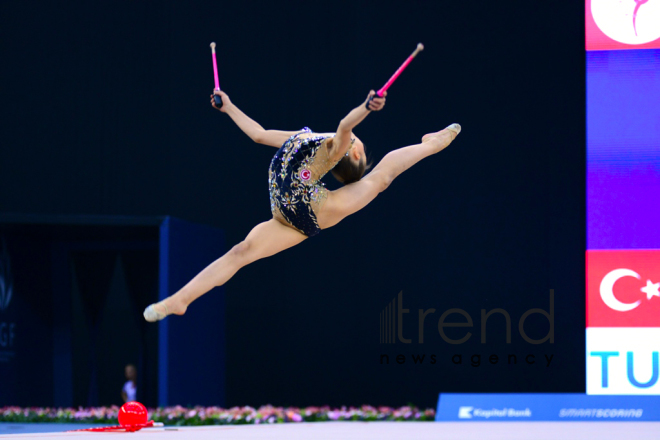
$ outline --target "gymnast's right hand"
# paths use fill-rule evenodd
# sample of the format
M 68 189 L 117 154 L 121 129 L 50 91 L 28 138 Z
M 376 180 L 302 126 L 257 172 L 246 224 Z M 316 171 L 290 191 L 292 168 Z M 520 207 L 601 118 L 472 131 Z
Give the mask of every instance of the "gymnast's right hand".
M 376 92 L 373 90 L 371 90 L 365 102 L 366 108 L 371 111 L 380 111 L 384 107 L 387 95 L 387 91 L 384 92 L 382 97 L 376 95 Z
M 231 103 L 230 99 L 226 93 L 222 91 L 218 90 L 214 90 L 214 94 L 210 95 L 211 99 L 210 100 L 211 105 L 222 112 L 226 112 L 226 110 Z M 221 97 L 222 101 L 222 106 L 218 107 L 215 103 L 214 99 L 214 95 L 217 95 Z

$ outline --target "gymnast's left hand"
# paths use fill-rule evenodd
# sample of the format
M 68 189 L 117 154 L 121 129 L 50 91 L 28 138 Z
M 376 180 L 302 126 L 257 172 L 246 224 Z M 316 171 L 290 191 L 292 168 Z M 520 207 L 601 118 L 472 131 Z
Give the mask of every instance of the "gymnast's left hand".
M 369 110 L 374 111 L 380 111 L 384 107 L 387 95 L 387 91 L 384 92 L 382 97 L 377 96 L 375 90 L 370 90 L 367 100 Z
M 214 90 L 214 94 L 210 95 L 211 99 L 210 102 L 213 107 L 222 112 L 225 113 L 230 105 L 231 105 L 231 101 L 227 94 L 225 92 L 218 90 Z M 220 107 L 216 106 L 214 99 L 214 95 L 217 95 L 221 97 L 222 101 L 222 106 Z

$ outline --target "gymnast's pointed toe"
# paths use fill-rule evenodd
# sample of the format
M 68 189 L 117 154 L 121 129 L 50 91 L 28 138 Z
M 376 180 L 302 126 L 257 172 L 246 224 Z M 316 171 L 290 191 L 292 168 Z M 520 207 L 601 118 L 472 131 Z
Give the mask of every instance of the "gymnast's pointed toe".
M 144 311 L 143 315 L 146 321 L 149 322 L 155 322 L 159 321 L 163 319 L 168 315 L 165 313 L 158 312 L 154 306 L 156 304 L 152 304 L 147 307 Z
M 450 125 L 445 129 L 452 131 L 457 135 L 460 134 L 461 130 L 461 128 L 460 124 L 456 123 L 454 123 Z
M 448 142 L 445 146 L 452 142 L 461 131 L 461 127 L 458 123 L 453 123 L 444 129 L 440 131 L 434 133 L 430 133 L 423 136 L 422 142 L 428 142 L 426 141 L 436 140 L 435 143 L 442 139 L 449 138 Z

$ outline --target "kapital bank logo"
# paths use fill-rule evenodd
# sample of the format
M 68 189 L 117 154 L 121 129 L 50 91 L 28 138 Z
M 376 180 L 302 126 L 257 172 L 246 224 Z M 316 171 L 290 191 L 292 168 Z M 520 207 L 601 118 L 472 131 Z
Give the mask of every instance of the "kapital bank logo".
M 470 406 L 461 406 L 460 408 L 459 406 L 458 418 L 467 419 L 473 418 L 471 413 L 474 407 Z
M 13 281 L 11 271 L 11 265 L 6 243 L 4 239 L 2 241 L 2 249 L 0 253 L 0 311 L 6 310 L 10 303 L 13 292 Z
M 497 408 L 487 409 L 477 408 L 470 406 L 459 406 L 458 417 L 460 419 L 465 419 L 482 418 L 486 419 L 495 418 L 529 418 L 533 415 L 529 408 L 522 409 L 508 408 Z

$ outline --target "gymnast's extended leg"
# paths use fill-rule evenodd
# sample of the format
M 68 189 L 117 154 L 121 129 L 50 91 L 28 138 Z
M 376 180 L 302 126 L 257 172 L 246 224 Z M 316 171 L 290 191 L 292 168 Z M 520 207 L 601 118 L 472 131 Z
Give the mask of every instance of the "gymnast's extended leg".
M 284 225 L 275 219 L 271 219 L 258 225 L 252 229 L 245 239 L 221 257 L 208 266 L 175 294 L 158 303 L 148 307 L 145 311 L 145 320 L 154 321 L 161 319 L 170 314 L 183 315 L 190 303 L 215 287 L 223 285 L 241 268 L 255 261 L 275 254 L 303 242 L 307 237 L 290 227 Z
M 370 203 L 378 194 L 386 189 L 395 178 L 421 160 L 446 148 L 455 138 L 462 128 L 457 124 L 453 124 L 446 128 L 436 133 L 425 135 L 422 139 L 422 143 L 405 147 L 392 151 L 386 155 L 370 173 L 359 181 L 331 192 L 323 208 L 318 216 L 319 225 L 323 229 L 336 225 L 344 218 L 360 210 Z

